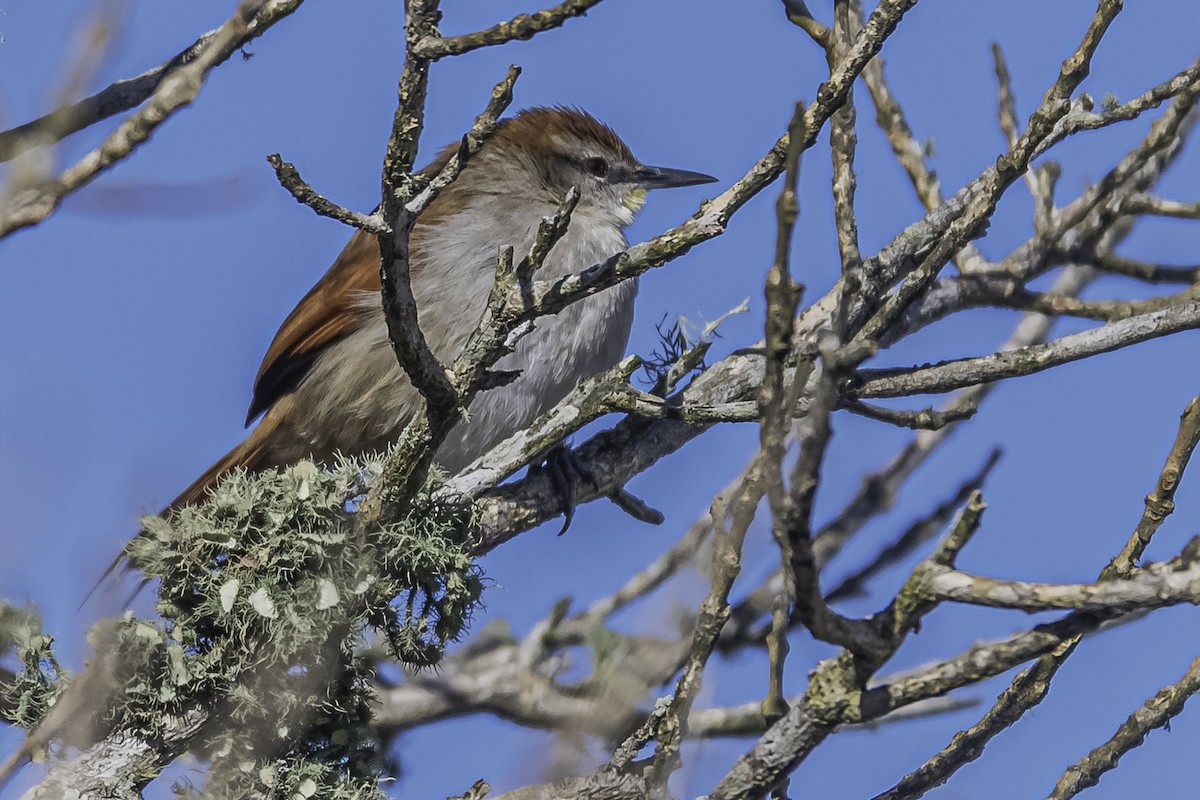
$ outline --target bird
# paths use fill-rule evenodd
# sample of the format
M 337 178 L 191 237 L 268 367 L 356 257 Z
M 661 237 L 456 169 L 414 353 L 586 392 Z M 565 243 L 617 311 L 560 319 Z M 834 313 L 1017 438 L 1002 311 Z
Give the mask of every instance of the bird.
M 409 270 L 421 329 L 434 355 L 445 364 L 453 360 L 478 324 L 492 286 L 498 249 L 510 245 L 517 254 L 529 250 L 542 218 L 556 212 L 573 186 L 580 194 L 569 228 L 539 269 L 539 277 L 552 280 L 583 271 L 628 247 L 624 232 L 644 203 L 648 190 L 706 184 L 718 180 L 708 174 L 642 164 L 613 129 L 577 107 L 532 107 L 502 120 L 452 184 L 443 190 L 417 219 L 410 236 Z M 261 417 L 249 436 L 196 479 L 167 508 L 167 512 L 202 502 L 223 477 L 238 468 L 255 473 L 307 459 L 326 464 L 337 455 L 353 456 L 386 449 L 420 408 L 421 398 L 394 356 L 380 299 L 380 254 L 377 236 L 358 230 L 327 271 L 285 319 L 268 348 L 255 378 L 246 425 Z M 578 382 L 615 364 L 624 354 L 632 326 L 636 280 L 629 280 L 542 318 L 494 368 L 519 375 L 510 383 L 479 393 L 434 455 L 435 461 L 453 475 L 562 399 Z M 432 178 L 456 152 L 458 145 L 449 145 L 419 174 Z

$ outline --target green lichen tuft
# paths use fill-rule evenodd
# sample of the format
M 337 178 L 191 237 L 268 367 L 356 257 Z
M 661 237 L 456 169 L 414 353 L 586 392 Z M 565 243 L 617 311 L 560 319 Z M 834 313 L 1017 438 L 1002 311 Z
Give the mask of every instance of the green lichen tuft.
M 287 797 L 375 798 L 384 765 L 370 728 L 372 669 L 358 654 L 365 634 L 373 630 L 400 661 L 420 668 L 436 665 L 448 644 L 462 636 L 483 590 L 482 574 L 452 535 L 468 521 L 462 509 L 433 501 L 436 477 L 412 500 L 407 518 L 377 530 L 359 531 L 354 512 L 381 465 L 373 460 L 343 460 L 327 471 L 305 461 L 278 473 L 232 474 L 219 485 L 207 503 L 143 521 L 143 533 L 126 548 L 131 562 L 160 585 L 158 607 L 163 621 L 152 623 L 128 617 L 117 625 L 106 646 L 119 663 L 120 697 L 103 710 L 105 724 L 157 737 L 164 734 L 164 721 L 199 705 L 212 710 L 198 755 L 211 761 L 205 796 L 235 797 L 264 792 Z
M 33 611 L 15 607 L 5 602 L 0 604 L 0 658 L 4 665 L 0 670 L 0 716 L 7 720 L 28 730 L 37 726 L 57 699 L 64 686 L 64 675 L 52 651 L 53 638 L 41 632 L 41 621 Z

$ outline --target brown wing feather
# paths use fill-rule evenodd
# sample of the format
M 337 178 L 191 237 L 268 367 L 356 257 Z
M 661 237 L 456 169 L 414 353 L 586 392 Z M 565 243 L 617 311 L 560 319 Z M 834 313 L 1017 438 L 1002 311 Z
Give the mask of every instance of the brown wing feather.
M 380 292 L 378 240 L 372 235 L 357 230 L 326 274 L 302 299 L 281 326 L 264 357 L 255 380 L 253 394 L 247 418 L 247 425 L 285 394 L 295 388 L 321 350 L 359 327 L 364 317 L 364 311 L 358 304 L 359 292 Z
M 359 230 L 352 237 L 326 274 L 301 300 L 285 320 L 264 357 L 255 380 L 253 394 L 246 421 L 247 425 L 300 383 L 320 351 L 356 329 L 363 323 L 366 313 L 358 303 L 360 292 L 379 293 L 381 289 L 379 244 L 376 237 Z M 419 238 L 421 228 L 452 211 L 454 204 L 446 192 L 435 200 L 418 221 L 413 237 Z M 436 175 L 458 148 L 457 144 L 444 148 L 433 161 L 417 173 L 425 177 Z M 416 280 L 421 267 L 418 262 L 410 265 L 411 279 Z

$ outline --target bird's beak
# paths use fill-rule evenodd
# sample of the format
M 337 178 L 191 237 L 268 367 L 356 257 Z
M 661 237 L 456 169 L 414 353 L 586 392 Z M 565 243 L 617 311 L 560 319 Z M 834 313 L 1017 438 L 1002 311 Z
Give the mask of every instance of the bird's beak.
M 640 188 L 649 189 L 684 187 L 715 182 L 719 179 L 706 174 L 686 170 L 647 166 L 642 166 L 634 170 L 631 183 Z

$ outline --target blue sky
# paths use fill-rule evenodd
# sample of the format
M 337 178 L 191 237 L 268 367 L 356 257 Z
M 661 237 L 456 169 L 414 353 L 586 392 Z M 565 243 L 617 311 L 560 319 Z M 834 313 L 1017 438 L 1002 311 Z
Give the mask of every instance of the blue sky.
M 65 203 L 51 220 L 0 245 L 0 520 L 0 596 L 36 604 L 71 665 L 85 658 L 84 631 L 96 612 L 74 608 L 145 511 L 154 511 L 239 439 L 252 377 L 277 325 L 339 251 L 349 231 L 296 204 L 276 183 L 264 156 L 278 151 L 327 197 L 364 211 L 374 205 L 402 55 L 401 3 L 314 1 L 212 74 L 196 105 L 169 121 L 138 154 Z M 434 65 L 424 154 L 461 135 L 511 62 L 524 67 L 513 107 L 561 103 L 581 106 L 615 127 L 643 160 L 735 179 L 780 135 L 796 98 L 811 99 L 827 67 L 805 35 L 785 21 L 779 0 L 610 0 L 559 31 Z M 829 570 L 835 581 L 976 469 L 993 446 L 1006 452 L 985 492 L 990 505 L 983 528 L 960 562 L 964 569 L 1029 580 L 1090 581 L 1131 532 L 1172 439 L 1178 414 L 1197 390 L 1195 334 L 1184 334 L 1009 384 L 915 478 L 910 492 Z M 1085 29 L 1095 3 L 1072 0 L 981 3 L 922 0 L 884 50 L 893 85 L 949 194 L 1002 152 L 989 45 L 998 40 L 1008 55 L 1021 119 L 1030 113 Z M 557 523 L 524 535 L 483 560 L 492 580 L 485 618 L 505 617 L 522 633 L 563 595 L 586 605 L 669 545 L 748 458 L 757 434 L 750 426 L 717 429 L 637 479 L 629 488 L 667 514 L 664 527 L 646 528 L 604 503 L 582 508 L 568 536 L 556 538 Z M 1174 609 L 1088 641 L 1062 671 L 1048 699 L 931 797 L 988 800 L 1048 791 L 1062 769 L 1100 742 L 1156 688 L 1179 677 L 1195 654 L 1196 610 Z M 725 323 L 717 354 L 754 342 L 761 329 L 761 285 L 774 248 L 773 187 L 736 216 L 729 233 L 643 280 L 630 351 L 647 354 L 663 315 L 710 321 L 749 296 L 752 311 Z M 398 797 L 439 797 L 459 792 L 480 776 L 501 791 L 535 778 L 545 736 L 476 717 L 403 737 Z M 18 123 L 51 109 L 68 55 L 93 2 L 0 0 L 0 119 Z M 795 794 L 823 798 L 870 797 L 916 766 L 983 711 L 971 711 L 833 738 L 795 773 Z M 1125 99 L 1187 66 L 1195 57 L 1198 13 L 1188 0 L 1130 3 L 1101 46 L 1085 91 Z M 130 0 L 113 50 L 93 77 L 94 88 L 156 65 L 228 14 L 233 2 L 193 4 Z M 860 90 L 859 217 L 863 249 L 873 253 L 921 211 Z M 1200 722 L 1187 712 L 1103 780 L 1091 797 L 1185 796 L 1195 784 L 1182 764 L 1194 757 Z M 833 283 L 839 267 L 830 220 L 828 152 L 821 143 L 804 159 L 793 271 L 814 299 Z M 825 519 L 907 439 L 901 431 L 840 415 L 817 513 Z M 901 668 L 958 652 L 977 638 L 1002 635 L 1038 620 L 999 611 L 947 607 L 935 613 L 889 667 Z M 931 328 L 877 361 L 900 364 L 984 352 L 1003 339 L 1017 318 L 1007 312 L 983 312 Z M 1147 128 L 1139 122 L 1071 140 L 1053 154 L 1065 165 L 1059 195 L 1068 200 L 1107 169 Z M 1172 264 L 1196 264 L 1197 224 L 1159 220 L 1141 224 L 1120 252 Z M 760 658 L 751 655 L 716 669 L 701 702 L 730 703 L 760 698 L 767 674 Z M 1031 203 L 1019 184 L 1002 203 L 981 250 L 997 258 L 1029 236 Z M 711 186 L 655 194 L 628 235 L 642 240 L 689 215 Z M 689 752 L 680 792 L 707 788 L 748 743 L 713 741 Z M 444 0 L 446 32 L 466 32 L 530 8 L 521 2 Z M 1197 481 L 1185 478 L 1174 516 L 1149 555 L 1169 558 L 1196 529 Z M 1194 200 L 1200 164 L 1188 151 L 1159 189 L 1170 198 Z M 773 561 L 766 531 L 755 529 L 748 544 L 746 579 L 764 575 Z M 797 692 L 821 648 L 801 638 L 792 650 L 789 689 Z M 53 157 L 65 166 L 101 140 L 105 126 L 64 141 Z M 669 609 L 627 611 L 619 623 L 632 630 L 663 630 Z M 906 573 L 902 567 L 884 574 L 877 595 L 847 607 L 861 614 L 877 608 Z M 677 588 L 677 603 L 694 601 L 704 584 L 694 577 Z M 967 692 L 988 702 L 1008 683 L 1003 678 Z M 1103 281 L 1094 296 L 1136 291 L 1124 283 Z

